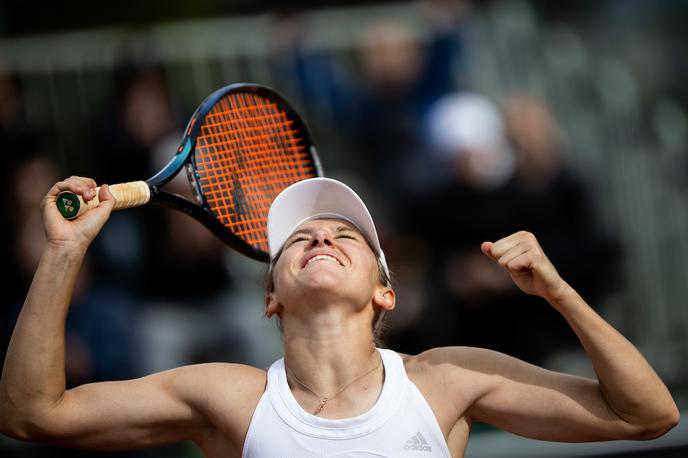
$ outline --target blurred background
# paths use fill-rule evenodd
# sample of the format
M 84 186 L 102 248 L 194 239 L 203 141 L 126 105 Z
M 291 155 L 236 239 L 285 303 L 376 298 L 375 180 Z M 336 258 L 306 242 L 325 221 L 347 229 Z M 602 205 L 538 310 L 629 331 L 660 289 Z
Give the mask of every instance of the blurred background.
M 3 159 L 1 220 L 4 300 L 0 308 L 0 350 L 3 355 L 44 244 L 39 203 L 54 181 L 70 175 L 90 176 L 105 184 L 152 176 L 174 153 L 188 117 L 209 92 L 233 82 L 265 83 L 283 93 L 309 122 L 327 175 L 343 180 L 360 193 L 373 213 L 394 277 L 399 307 L 388 319 L 387 346 L 414 354 L 438 345 L 474 345 L 495 349 L 551 369 L 589 376 L 595 375 L 570 329 L 544 301 L 524 296 L 480 253 L 479 244 L 524 229 L 534 232 L 559 272 L 611 323 L 637 345 L 669 387 L 683 412 L 688 408 L 688 123 L 688 3 L 678 0 L 583 0 L 570 2 L 433 0 L 402 2 L 364 1 L 291 1 L 208 0 L 196 2 L 26 2 L 3 0 L 0 4 L 0 142 Z M 100 380 L 127 379 L 184 364 L 212 361 L 234 361 L 266 367 L 282 354 L 278 327 L 262 316 L 264 266 L 230 250 L 192 219 L 168 210 L 151 207 L 115 213 L 93 246 L 80 277 L 67 326 L 67 374 L 69 386 Z M 468 447 L 467 457 L 687 457 L 688 430 L 683 424 L 661 439 L 647 443 L 555 444 L 527 440 L 477 424 Z M 0 439 L 2 457 L 75 457 L 100 455 Z M 192 443 L 156 450 L 106 455 L 120 457 L 200 457 Z M 190 193 L 184 178 L 173 183 L 181 195 Z

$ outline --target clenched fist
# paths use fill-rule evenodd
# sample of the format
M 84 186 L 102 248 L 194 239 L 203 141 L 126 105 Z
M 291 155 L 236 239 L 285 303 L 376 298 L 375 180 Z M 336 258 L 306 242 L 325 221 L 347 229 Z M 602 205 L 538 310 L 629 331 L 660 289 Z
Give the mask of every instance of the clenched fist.
M 550 302 L 557 301 L 570 287 L 560 276 L 541 248 L 535 236 L 531 233 L 524 231 L 520 231 L 494 242 L 483 242 L 481 246 L 483 253 L 492 259 L 509 272 L 514 283 L 525 293 L 542 297 Z
M 42 202 L 44 227 L 49 245 L 67 246 L 84 250 L 95 238 L 109 217 L 114 205 L 115 201 L 106 184 L 101 187 L 99 195 L 100 203 L 95 210 L 73 220 L 67 220 L 59 213 L 56 203 L 58 194 L 63 191 L 70 191 L 81 196 L 87 202 L 93 199 L 96 195 L 96 182 L 89 178 L 73 176 L 65 180 L 56 183 L 47 194 Z

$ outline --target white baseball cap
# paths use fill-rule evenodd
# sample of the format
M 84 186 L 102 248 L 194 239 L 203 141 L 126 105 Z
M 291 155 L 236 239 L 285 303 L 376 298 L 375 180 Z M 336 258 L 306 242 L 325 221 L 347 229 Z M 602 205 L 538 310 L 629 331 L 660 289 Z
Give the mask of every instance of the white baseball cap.
M 488 98 L 479 94 L 470 92 L 459 92 L 445 95 L 439 99 L 430 107 L 427 117 L 427 131 L 433 152 L 440 155 L 452 155 L 459 154 L 465 149 L 469 149 L 479 153 L 504 150 L 506 146 L 504 122 L 497 106 Z
M 299 226 L 308 221 L 316 219 L 332 218 L 345 220 L 355 226 L 366 238 L 373 248 L 388 277 L 389 272 L 385 257 L 380 245 L 379 240 L 373 220 L 366 206 L 362 200 L 350 187 L 339 181 L 329 178 L 317 177 L 300 181 L 291 185 L 281 192 L 274 200 L 270 208 L 267 221 L 267 232 L 271 258 L 277 256 L 288 238 Z

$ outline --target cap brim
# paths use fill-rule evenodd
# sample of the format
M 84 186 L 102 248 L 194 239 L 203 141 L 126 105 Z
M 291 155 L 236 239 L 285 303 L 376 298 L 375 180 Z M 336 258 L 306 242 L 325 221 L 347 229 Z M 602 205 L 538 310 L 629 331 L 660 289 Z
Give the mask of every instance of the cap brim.
M 384 256 L 382 252 L 373 220 L 366 206 L 359 196 L 348 186 L 334 179 L 323 177 L 318 177 L 303 180 L 291 185 L 279 194 L 273 202 L 269 211 L 267 223 L 268 241 L 272 259 L 279 253 L 287 239 L 297 227 L 309 220 L 320 218 L 342 218 L 354 224 L 368 240 L 384 263 Z

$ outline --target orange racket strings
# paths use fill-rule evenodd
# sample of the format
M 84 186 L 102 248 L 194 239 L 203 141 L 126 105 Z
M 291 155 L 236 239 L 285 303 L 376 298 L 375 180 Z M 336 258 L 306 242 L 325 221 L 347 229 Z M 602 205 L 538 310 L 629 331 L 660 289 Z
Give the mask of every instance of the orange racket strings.
M 237 93 L 223 97 L 205 117 L 197 142 L 195 155 L 199 184 L 211 210 L 224 226 L 255 248 L 268 252 L 266 221 L 269 208 L 276 195 L 289 185 L 305 178 L 316 176 L 316 172 L 304 140 L 287 115 L 277 104 L 257 94 Z

